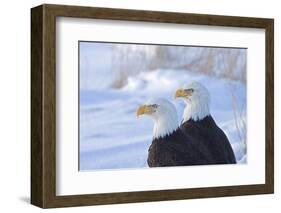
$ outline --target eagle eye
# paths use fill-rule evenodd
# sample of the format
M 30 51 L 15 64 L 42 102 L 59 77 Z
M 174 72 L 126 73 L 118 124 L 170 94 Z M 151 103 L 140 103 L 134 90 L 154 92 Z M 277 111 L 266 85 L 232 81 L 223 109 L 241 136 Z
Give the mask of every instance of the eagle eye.
M 185 92 L 192 93 L 194 92 L 194 89 L 192 88 L 190 88 L 185 90 L 187 91 Z
M 153 108 L 157 108 L 159 106 L 156 104 L 152 104 L 151 107 Z

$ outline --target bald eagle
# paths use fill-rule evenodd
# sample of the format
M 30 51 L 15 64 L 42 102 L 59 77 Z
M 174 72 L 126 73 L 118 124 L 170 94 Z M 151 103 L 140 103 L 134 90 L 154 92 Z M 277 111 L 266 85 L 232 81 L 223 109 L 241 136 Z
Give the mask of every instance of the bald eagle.
M 183 120 L 179 128 L 187 135 L 192 137 L 204 144 L 212 154 L 216 164 L 235 164 L 236 162 L 235 156 L 229 141 L 223 130 L 219 128 L 210 113 L 209 104 L 210 106 L 210 96 L 208 90 L 201 84 L 197 82 L 192 82 L 194 83 L 184 85 L 184 87 L 177 90 L 175 94 L 176 98 L 180 97 L 186 102 L 186 106 L 184 110 L 183 116 Z
M 205 145 L 191 136 L 186 134 L 179 128 L 178 123 L 178 118 L 176 110 L 173 104 L 168 101 L 164 99 L 154 99 L 139 107 L 137 111 L 137 117 L 144 114 L 148 116 L 154 120 L 153 137 L 152 142 L 149 148 L 148 153 L 148 157 L 147 162 L 150 168 L 151 167 L 178 166 L 195 165 L 199 165 L 214 164 L 215 162 L 211 154 Z

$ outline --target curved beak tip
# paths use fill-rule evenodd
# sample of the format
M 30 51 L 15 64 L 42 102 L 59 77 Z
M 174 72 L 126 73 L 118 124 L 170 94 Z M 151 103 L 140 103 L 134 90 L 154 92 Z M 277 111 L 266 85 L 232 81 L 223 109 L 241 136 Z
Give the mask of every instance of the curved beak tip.
M 140 106 L 137 111 L 136 114 L 137 119 L 138 118 L 145 113 L 145 106 Z
M 177 91 L 174 95 L 174 99 L 177 99 L 178 98 L 178 94 Z
M 181 89 L 177 89 L 179 90 L 176 90 L 174 97 L 174 99 L 181 97 L 185 96 L 184 95 L 184 91 Z

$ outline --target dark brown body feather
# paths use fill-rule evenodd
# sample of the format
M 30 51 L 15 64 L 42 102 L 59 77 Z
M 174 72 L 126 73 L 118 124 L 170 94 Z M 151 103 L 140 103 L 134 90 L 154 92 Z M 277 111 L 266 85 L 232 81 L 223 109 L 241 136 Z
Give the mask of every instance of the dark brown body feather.
M 183 132 L 187 135 L 192 137 L 197 141 L 201 141 L 207 148 L 211 153 L 213 157 L 215 160 L 216 164 L 235 164 L 236 162 L 235 156 L 229 141 L 227 137 L 223 131 L 217 126 L 214 120 L 210 114 L 200 121 L 189 120 L 183 123 L 180 127 Z
M 212 155 L 204 144 L 192 137 L 184 134 L 180 128 L 179 128 L 171 134 L 164 137 L 153 140 L 151 145 L 148 151 L 148 158 L 147 160 L 149 167 L 179 166 L 196 165 L 200 165 L 215 164 L 215 160 Z

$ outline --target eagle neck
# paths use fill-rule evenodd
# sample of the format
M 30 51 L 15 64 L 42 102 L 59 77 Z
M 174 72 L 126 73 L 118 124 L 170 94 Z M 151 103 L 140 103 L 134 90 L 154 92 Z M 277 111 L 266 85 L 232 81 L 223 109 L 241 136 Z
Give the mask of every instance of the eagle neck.
M 153 139 L 157 139 L 162 138 L 171 134 L 178 129 L 178 120 L 177 115 L 168 114 L 168 113 L 159 118 L 155 119 L 153 131 Z
M 204 102 L 199 100 L 194 101 L 193 99 L 192 103 L 190 100 L 187 104 L 184 110 L 183 117 L 183 123 L 191 119 L 195 121 L 199 121 L 203 119 L 207 116 L 210 115 L 209 104 L 208 102 Z

